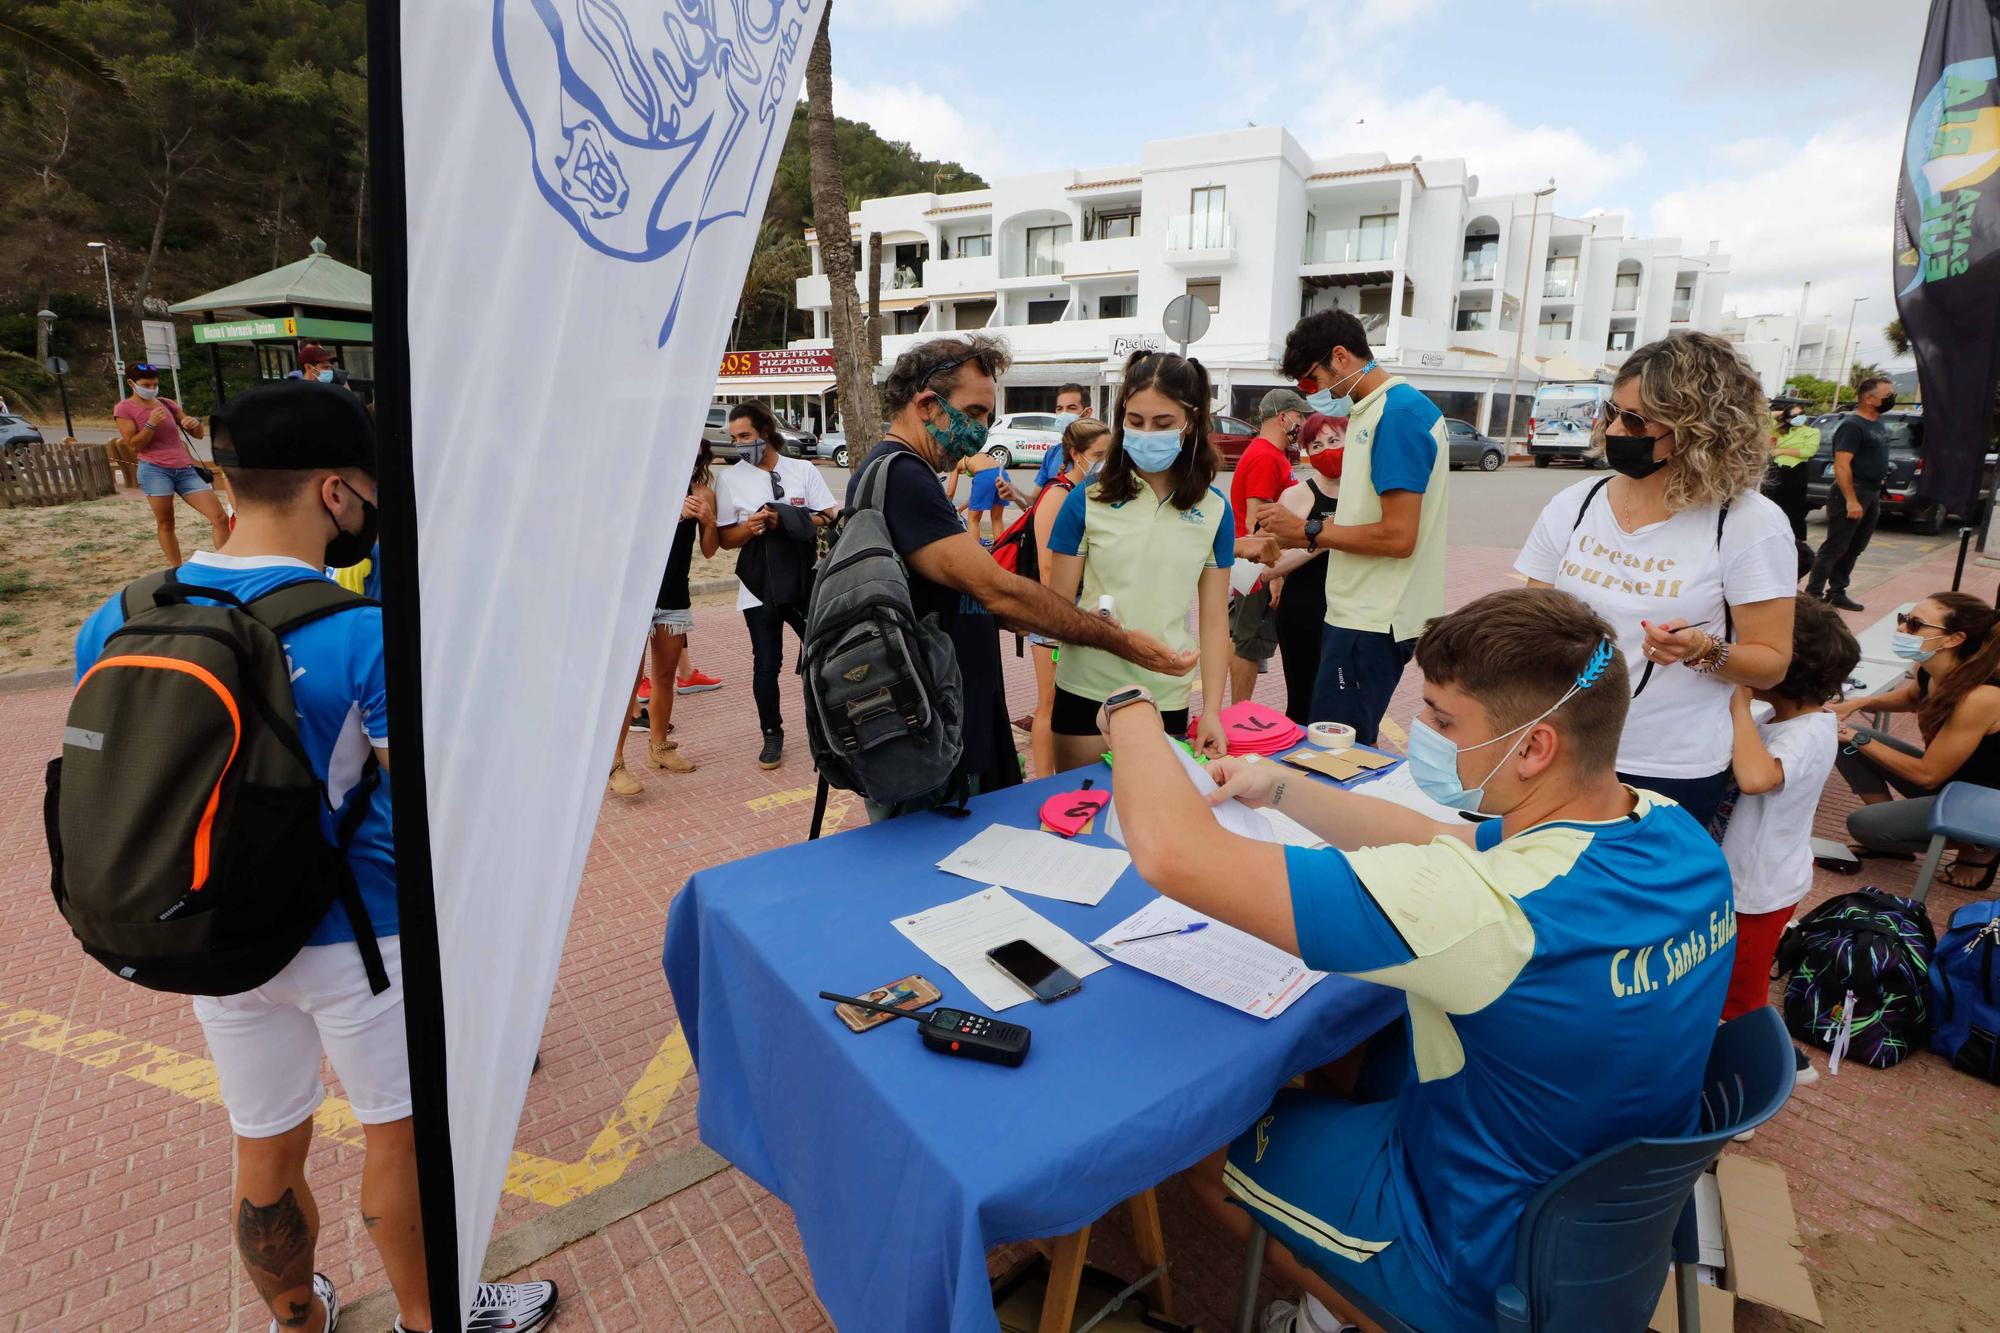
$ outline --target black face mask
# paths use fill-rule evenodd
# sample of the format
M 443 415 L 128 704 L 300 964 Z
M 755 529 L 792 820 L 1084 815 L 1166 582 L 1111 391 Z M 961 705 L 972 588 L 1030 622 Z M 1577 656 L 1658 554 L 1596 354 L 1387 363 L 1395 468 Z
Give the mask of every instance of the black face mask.
M 1898 400 L 1895 394 L 1891 394 L 1882 399 L 1876 408 L 1877 412 L 1885 412 L 1891 410 L 1897 405 Z
M 379 527 L 379 515 L 375 505 L 354 492 L 362 507 L 362 524 L 359 531 L 351 533 L 339 527 L 339 520 L 335 518 L 336 534 L 325 547 L 324 557 L 327 567 L 338 569 L 351 567 L 368 558 L 377 538 Z
M 1605 437 L 1605 458 L 1611 469 L 1636 480 L 1649 477 L 1664 467 L 1669 460 L 1653 458 L 1653 451 L 1660 437 L 1607 435 Z

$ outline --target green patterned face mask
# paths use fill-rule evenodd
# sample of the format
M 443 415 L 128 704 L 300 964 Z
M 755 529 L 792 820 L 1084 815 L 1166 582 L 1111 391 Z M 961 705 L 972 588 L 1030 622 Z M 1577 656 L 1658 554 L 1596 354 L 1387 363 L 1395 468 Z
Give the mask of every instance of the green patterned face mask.
M 927 430 L 946 455 L 954 459 L 970 458 L 984 449 L 988 435 L 988 426 L 971 419 L 942 397 L 935 400 L 947 415 L 948 429 L 942 429 L 937 425 L 926 423 Z

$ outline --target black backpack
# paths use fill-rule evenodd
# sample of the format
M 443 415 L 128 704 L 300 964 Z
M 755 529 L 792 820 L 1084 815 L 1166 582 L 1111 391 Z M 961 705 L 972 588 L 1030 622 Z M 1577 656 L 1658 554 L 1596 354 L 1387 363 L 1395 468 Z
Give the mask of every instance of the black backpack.
M 1936 946 L 1935 930 L 1922 903 L 1871 886 L 1827 900 L 1787 928 L 1776 955 L 1779 973 L 1791 973 L 1784 995 L 1782 1013 L 1793 1036 L 1830 1050 L 1848 1021 L 1847 996 L 1855 997 L 1847 1057 L 1876 1068 L 1888 1068 L 1927 1044 L 1932 1024 L 1928 1001 L 1928 976 Z
M 916 617 L 906 570 L 881 511 L 889 467 L 903 452 L 885 453 L 867 466 L 855 488 L 855 503 L 838 518 L 828 554 L 816 573 L 800 658 L 809 743 L 821 780 L 811 836 L 818 836 L 828 786 L 854 791 L 878 803 L 891 806 L 935 792 L 950 782 L 963 754 L 963 699 L 955 647 L 935 616 Z
M 55 901 L 85 951 L 122 978 L 161 991 L 214 996 L 245 992 L 266 983 L 293 959 L 336 900 L 346 908 L 374 993 L 389 988 L 379 949 L 344 852 L 364 817 L 381 776 L 372 751 L 331 844 L 321 830 L 328 797 L 299 738 L 284 635 L 322 618 L 375 603 L 326 580 L 306 577 L 245 603 L 226 591 L 181 582 L 176 570 L 140 578 L 123 592 L 125 624 L 109 636 L 99 659 L 79 682 L 66 719 L 62 755 L 48 764 L 45 815 Z

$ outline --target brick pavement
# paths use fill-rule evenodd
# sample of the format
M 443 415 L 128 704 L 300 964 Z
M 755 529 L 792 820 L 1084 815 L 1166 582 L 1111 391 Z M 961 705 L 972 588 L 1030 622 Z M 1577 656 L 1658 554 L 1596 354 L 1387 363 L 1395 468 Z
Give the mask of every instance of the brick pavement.
M 65 693 L 48 690 L 0 697 L 0 876 L 17 941 L 0 960 L 0 1192 L 0 1329 L 264 1329 L 266 1319 L 233 1260 L 226 1212 L 230 1141 L 186 1002 L 126 987 L 80 957 L 47 901 L 39 774 L 61 722 Z M 608 800 L 592 847 L 517 1143 L 522 1152 L 575 1161 L 676 1026 L 658 962 L 662 925 L 672 894 L 693 870 L 802 838 L 809 815 L 812 772 L 804 754 L 794 677 L 785 677 L 794 748 L 782 770 L 757 771 L 747 641 L 727 605 L 698 608 L 694 655 L 727 689 L 676 701 L 677 737 L 702 770 L 682 778 L 644 769 L 638 737 L 629 749 L 647 790 L 629 801 Z M 565 1286 L 564 1330 L 807 1330 L 827 1327 L 788 1209 L 732 1168 L 659 1201 L 529 1268 Z M 1888 1073 L 1859 1069 L 1805 1091 L 1752 1149 L 1787 1166 L 1807 1237 L 1939 1224 L 1887 1135 L 1983 1134 L 1990 1153 L 1997 1094 L 1925 1054 Z M 386 1285 L 358 1222 L 359 1140 L 339 1127 L 317 1139 L 310 1170 L 324 1217 L 319 1260 L 350 1300 Z M 1238 1258 L 1177 1184 L 1165 1188 L 1165 1224 L 1188 1317 L 1225 1328 Z M 695 1144 L 693 1073 L 638 1136 L 635 1171 Z M 1916 565 L 1871 571 L 1880 582 L 1855 590 L 1879 612 L 1949 582 L 1949 551 Z M 1452 603 L 1511 583 L 1512 550 L 1454 548 L 1448 586 Z M 1098 1229 L 1094 1261 L 1130 1270 L 1134 1263 L 1121 1219 Z M 1032 698 L 1032 671 L 1003 639 L 1011 712 L 1022 713 Z M 548 1211 L 550 1205 L 511 1193 L 504 1198 L 496 1237 Z M 1852 798 L 1836 780 L 1819 809 L 1818 831 L 1834 838 Z M 1912 866 L 1869 862 L 1869 881 L 1906 887 Z M 1412 672 L 1390 712 L 1405 721 L 1419 704 Z M 1939 923 L 1967 896 L 1943 888 L 1933 895 Z M 1814 899 L 1860 882 L 1823 874 Z M 1967 586 L 1990 595 L 1996 576 L 1977 569 Z M 1259 696 L 1275 702 L 1282 688 L 1275 674 L 1260 682 Z

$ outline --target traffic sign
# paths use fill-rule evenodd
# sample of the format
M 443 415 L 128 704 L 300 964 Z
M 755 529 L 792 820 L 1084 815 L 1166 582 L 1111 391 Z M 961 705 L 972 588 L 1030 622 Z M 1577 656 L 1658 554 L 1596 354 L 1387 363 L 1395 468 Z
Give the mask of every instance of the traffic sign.
M 69 372 L 69 366 L 65 358 L 50 355 L 44 362 L 45 369 L 52 375 L 63 376 Z
M 141 322 L 148 360 L 152 364 L 176 370 L 181 367 L 175 326 L 171 320 L 147 320 Z
M 1212 313 L 1205 299 L 1185 294 L 1169 300 L 1163 316 L 1163 330 L 1166 336 L 1180 345 L 1181 354 L 1185 356 L 1188 345 L 1199 340 L 1208 330 L 1212 321 Z

